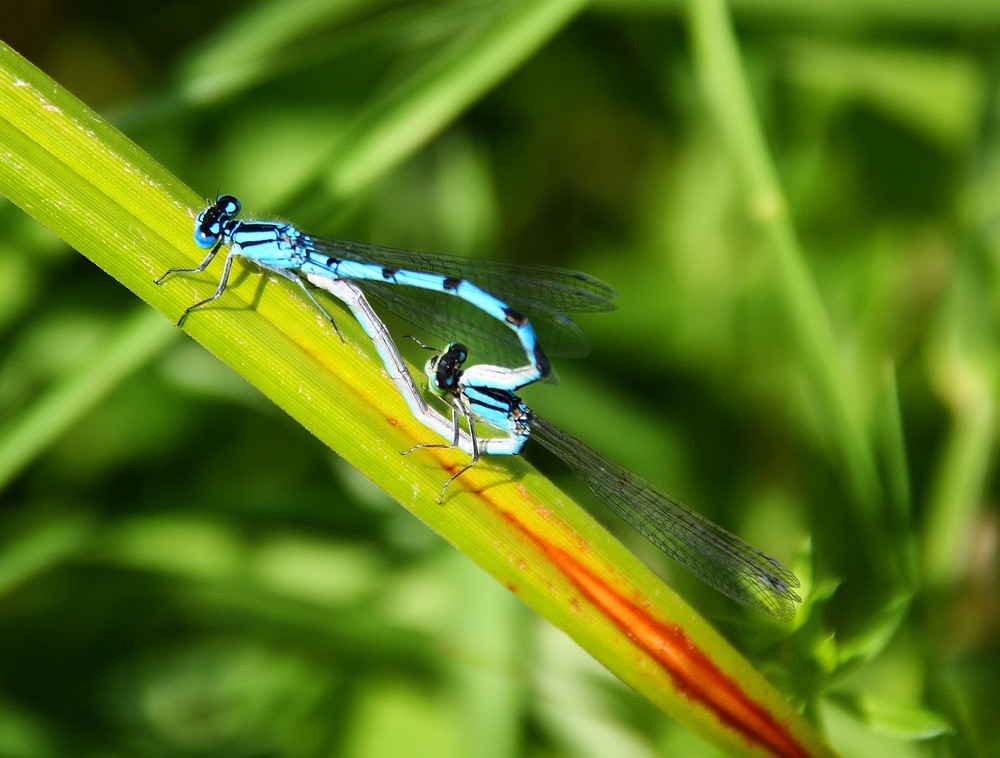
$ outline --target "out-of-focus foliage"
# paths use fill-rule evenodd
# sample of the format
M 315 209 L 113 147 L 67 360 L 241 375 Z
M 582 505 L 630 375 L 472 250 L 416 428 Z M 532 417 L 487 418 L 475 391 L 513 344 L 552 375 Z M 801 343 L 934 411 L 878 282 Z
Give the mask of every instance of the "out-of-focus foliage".
M 994 713 L 1000 674 L 996 486 L 993 468 L 998 368 L 996 259 L 1000 251 L 1000 7 L 993 3 L 732 3 L 745 68 L 802 255 L 835 338 L 835 356 L 877 472 L 873 491 L 859 494 L 830 430 L 780 289 L 771 239 L 761 230 L 776 208 L 749 192 L 723 108 L 707 94 L 712 62 L 696 55 L 692 27 L 680 4 L 604 3 L 584 12 L 527 62 L 427 134 L 399 134 L 369 106 L 420 70 L 461 87 L 502 64 L 475 45 L 504 2 L 405 3 L 276 1 L 254 3 L 0 3 L 4 40 L 98 110 L 205 196 L 234 191 L 257 214 L 282 214 L 310 231 L 383 244 L 583 268 L 618 288 L 620 311 L 586 320 L 594 355 L 579 364 L 560 363 L 561 386 L 532 388 L 528 399 L 548 417 L 796 568 L 812 593 L 798 625 L 774 629 L 676 571 L 632 534 L 621 535 L 669 577 L 819 723 L 833 745 L 848 755 L 995 754 L 1000 744 Z M 51 444 L 0 482 L 0 755 L 593 755 L 712 754 L 598 667 L 187 339 L 150 351 Z M 10 428 L 137 327 L 132 296 L 5 203 L 0 238 L 0 452 Z M 390 169 L 351 160 L 379 138 Z

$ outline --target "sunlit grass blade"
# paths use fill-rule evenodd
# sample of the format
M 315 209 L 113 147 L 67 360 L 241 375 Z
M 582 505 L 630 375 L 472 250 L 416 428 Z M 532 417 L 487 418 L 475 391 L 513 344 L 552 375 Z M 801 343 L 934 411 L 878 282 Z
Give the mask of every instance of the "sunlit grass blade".
M 829 756 L 829 750 L 795 709 L 703 619 L 586 513 L 522 460 L 487 461 L 454 483 L 444 504 L 436 503 L 442 482 L 466 457 L 454 450 L 428 450 L 404 457 L 399 453 L 429 439 L 384 374 L 362 329 L 341 310 L 336 311 L 343 342 L 310 303 L 288 283 L 263 279 L 252 270 L 238 265 L 224 299 L 191 315 L 185 330 L 340 455 L 471 558 L 651 702 L 731 755 Z M 212 291 L 217 269 L 157 286 L 152 281 L 170 267 L 196 263 L 201 254 L 191 240 L 193 218 L 203 202 L 135 145 L 6 47 L 0 48 L 0 191 L 172 321 L 198 297 Z

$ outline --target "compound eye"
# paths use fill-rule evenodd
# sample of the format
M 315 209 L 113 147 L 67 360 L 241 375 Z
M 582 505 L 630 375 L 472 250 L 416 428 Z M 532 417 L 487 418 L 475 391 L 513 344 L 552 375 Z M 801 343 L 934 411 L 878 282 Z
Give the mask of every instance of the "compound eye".
M 217 205 L 213 205 L 198 215 L 195 222 L 194 231 L 194 240 L 198 246 L 207 249 L 215 245 L 221 234 L 221 225 Z
M 218 240 L 220 235 L 218 223 L 210 224 L 205 224 L 201 222 L 195 225 L 194 234 L 194 240 L 199 247 L 206 249 L 213 247 Z
M 460 368 L 468 358 L 468 349 L 464 344 L 455 342 L 449 345 L 445 353 L 453 364 L 456 370 Z
M 434 383 L 439 392 L 449 391 L 453 389 L 455 385 L 455 380 L 454 373 L 445 367 L 439 367 L 434 376 Z
M 229 195 L 220 195 L 216 200 L 215 206 L 223 216 L 233 217 L 239 214 L 241 210 L 241 203 L 235 196 Z

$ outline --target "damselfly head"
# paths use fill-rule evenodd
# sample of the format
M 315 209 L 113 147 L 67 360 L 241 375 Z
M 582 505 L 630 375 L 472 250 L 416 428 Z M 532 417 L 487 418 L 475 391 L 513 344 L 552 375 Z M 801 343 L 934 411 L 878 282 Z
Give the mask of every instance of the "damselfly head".
M 195 242 L 203 249 L 212 248 L 224 234 L 226 225 L 238 215 L 241 209 L 240 201 L 236 197 L 229 195 L 219 195 L 215 202 L 198 215 L 195 222 L 194 237 Z
M 435 355 L 426 363 L 425 370 L 429 387 L 432 391 L 439 395 L 452 394 L 457 391 L 458 383 L 462 373 L 462 367 L 468 356 L 468 349 L 460 343 L 450 343 L 443 352 Z

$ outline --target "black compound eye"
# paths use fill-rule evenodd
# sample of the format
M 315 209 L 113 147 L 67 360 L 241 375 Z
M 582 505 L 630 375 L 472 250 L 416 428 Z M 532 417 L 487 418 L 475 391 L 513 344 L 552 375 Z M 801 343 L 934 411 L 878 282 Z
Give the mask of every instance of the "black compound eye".
M 227 217 L 233 217 L 239 214 L 241 209 L 241 203 L 235 196 L 229 195 L 220 195 L 216 200 L 215 205 L 221 215 Z

